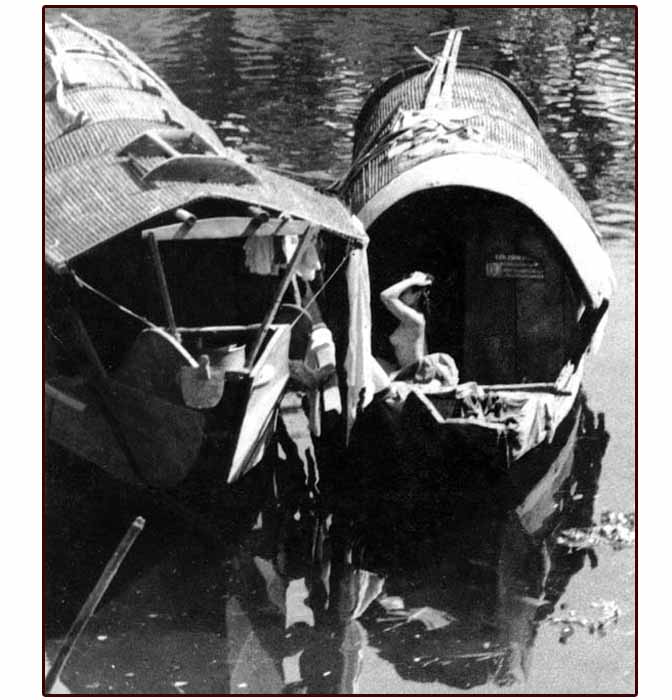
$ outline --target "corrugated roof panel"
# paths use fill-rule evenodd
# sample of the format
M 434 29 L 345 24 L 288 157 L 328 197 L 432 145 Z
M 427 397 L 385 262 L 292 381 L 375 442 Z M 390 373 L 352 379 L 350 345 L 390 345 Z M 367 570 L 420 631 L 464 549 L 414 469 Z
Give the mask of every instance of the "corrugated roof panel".
M 64 135 L 49 142 L 45 150 L 45 168 L 47 172 L 70 166 L 90 158 L 94 158 L 108 152 L 116 153 L 123 146 L 148 129 L 157 125 L 146 121 L 126 119 L 120 119 L 110 122 L 104 122 L 92 124 Z
M 46 174 L 46 252 L 52 263 L 62 263 L 129 229 L 140 225 L 161 214 L 203 199 L 242 201 L 309 221 L 329 231 L 358 240 L 366 239 L 353 224 L 349 212 L 338 200 L 320 194 L 308 187 L 253 166 L 248 168 L 258 179 L 257 183 L 248 185 L 206 184 L 191 182 L 160 183 L 158 187 L 144 187 L 119 158 L 107 156 L 92 159 Z
M 176 126 L 195 131 L 199 133 L 216 148 L 223 148 L 213 129 L 204 121 L 183 105 L 146 92 L 124 88 L 105 87 L 96 89 L 84 88 L 69 89 L 64 92 L 62 104 L 60 110 L 54 99 L 47 102 L 47 143 L 64 134 L 73 123 L 72 115 L 82 112 L 89 123 L 119 120 L 140 120 L 153 122 L 159 125 Z M 54 120 L 58 125 L 49 124 Z
M 151 90 L 109 85 L 117 68 L 119 56 L 128 50 L 115 43 L 114 65 L 96 77 L 89 74 L 93 64 L 85 51 L 103 51 L 98 42 L 76 28 L 61 27 L 49 30 L 56 39 L 61 56 L 66 55 L 71 74 L 75 76 L 78 61 L 83 63 L 89 84 L 63 89 L 57 97 L 54 89 L 45 105 L 45 184 L 46 256 L 52 264 L 64 263 L 111 238 L 172 210 L 203 199 L 228 200 L 253 204 L 311 222 L 329 231 L 360 241 L 367 240 L 346 209 L 336 198 L 322 195 L 311 188 L 248 163 L 245 155 L 223 146 L 212 128 L 167 91 L 161 96 Z M 213 147 L 222 167 L 206 169 L 214 182 L 203 183 L 203 169 L 194 168 L 194 179 L 190 182 L 188 169 L 180 168 L 178 181 L 157 178 L 145 180 L 129 166 L 130 158 L 118 155 L 126 145 L 146 131 L 168 129 L 196 133 Z M 163 162 L 154 155 L 150 158 L 137 158 L 141 166 L 154 167 Z M 238 177 L 242 168 L 227 167 L 222 158 L 240 164 L 249 175 Z M 163 169 L 168 175 L 176 170 L 171 166 Z
M 478 116 L 467 123 L 482 130 L 482 138 L 477 145 L 469 143 L 469 139 L 446 142 L 441 147 L 443 156 L 478 147 L 485 152 L 492 152 L 502 157 L 526 162 L 547 179 L 565 195 L 599 236 L 588 207 L 565 171 L 549 149 L 526 107 L 509 86 L 498 77 L 487 71 L 458 67 L 453 90 L 453 106 L 457 109 L 476 112 Z M 406 80 L 395 83 L 394 77 L 389 80 L 391 87 L 386 93 L 382 85 L 380 101 L 367 103 L 359 120 L 355 155 L 398 106 L 406 110 L 417 110 L 422 108 L 426 91 L 426 71 L 410 75 Z M 408 166 L 408 162 L 401 163 L 398 159 L 389 159 L 384 150 L 369 161 L 352 181 L 348 188 L 347 196 L 354 211 L 359 211 L 364 203 Z M 436 157 L 436 152 L 422 157 Z

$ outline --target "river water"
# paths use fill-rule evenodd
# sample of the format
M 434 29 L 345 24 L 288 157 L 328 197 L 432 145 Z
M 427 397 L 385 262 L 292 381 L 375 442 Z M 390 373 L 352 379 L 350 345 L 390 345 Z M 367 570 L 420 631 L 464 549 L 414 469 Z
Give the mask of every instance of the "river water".
M 75 650 L 61 678 L 74 693 L 213 694 L 268 694 L 631 693 L 635 690 L 635 549 L 616 550 L 599 543 L 591 553 L 569 553 L 532 523 L 539 509 L 436 528 L 436 523 L 399 537 L 394 553 L 375 551 L 380 520 L 369 521 L 369 563 L 343 571 L 341 603 L 354 609 L 366 598 L 379 597 L 356 622 L 325 621 L 316 611 L 324 569 L 310 564 L 317 550 L 324 552 L 324 527 L 298 481 L 283 485 L 290 505 L 281 512 L 233 493 L 223 528 L 226 544 L 214 545 L 192 535 L 155 506 L 91 473 L 62 468 L 47 495 L 45 635 L 50 658 L 133 515 L 142 512 L 149 523 Z M 460 50 L 463 61 L 492 67 L 517 82 L 539 109 L 544 136 L 589 203 L 602 232 L 619 283 L 602 348 L 586 369 L 584 416 L 604 413 L 609 440 L 584 417 L 567 463 L 566 482 L 546 495 L 570 525 L 586 525 L 606 510 L 630 512 L 635 508 L 634 317 L 635 249 L 634 171 L 635 153 L 635 35 L 632 9 L 446 8 L 247 8 L 95 8 L 70 10 L 77 20 L 110 33 L 133 49 L 169 83 L 185 103 L 213 124 L 226 144 L 241 148 L 262 163 L 323 185 L 344 173 L 350 161 L 353 120 L 372 86 L 397 69 L 417 62 L 414 45 L 431 54 L 441 46 L 429 33 L 454 26 L 470 26 Z M 604 602 L 619 606 L 618 622 L 591 633 L 589 624 L 611 609 Z M 586 625 L 566 623 L 573 610 Z

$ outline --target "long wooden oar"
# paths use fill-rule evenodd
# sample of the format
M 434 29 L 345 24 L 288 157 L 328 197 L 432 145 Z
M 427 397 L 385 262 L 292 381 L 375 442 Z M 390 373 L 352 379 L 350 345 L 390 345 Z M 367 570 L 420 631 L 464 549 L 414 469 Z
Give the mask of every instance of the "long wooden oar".
M 117 572 L 122 562 L 145 525 L 145 519 L 139 515 L 132 523 L 107 564 L 94 588 L 81 608 L 64 641 L 53 664 L 46 677 L 45 684 L 45 694 L 50 693 L 71 653 L 74 646 Z

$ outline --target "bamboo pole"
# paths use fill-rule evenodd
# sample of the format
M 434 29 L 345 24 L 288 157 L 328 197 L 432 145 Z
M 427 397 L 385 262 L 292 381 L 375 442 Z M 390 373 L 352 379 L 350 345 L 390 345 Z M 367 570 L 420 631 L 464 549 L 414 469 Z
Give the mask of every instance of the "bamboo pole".
M 507 391 L 536 392 L 549 393 L 559 395 L 571 395 L 571 392 L 565 391 L 557 388 L 554 383 L 537 382 L 539 383 L 500 384 L 482 385 L 479 387 L 485 391 Z
M 73 648 L 82 632 L 92 616 L 95 610 L 134 542 L 144 527 L 145 521 L 144 517 L 138 516 L 129 527 L 126 533 L 111 557 L 93 589 L 85 602 L 71 627 L 45 680 L 45 693 L 50 693 L 71 653 Z
M 460 45 L 463 34 L 461 30 L 456 30 L 456 34 L 451 48 L 446 71 L 445 78 L 440 90 L 440 97 L 442 97 L 444 109 L 448 109 L 452 108 L 454 82 Z
M 179 342 L 180 339 L 177 330 L 175 318 L 169 291 L 164 269 L 157 241 L 153 232 L 150 232 L 148 236 L 153 261 L 159 285 L 161 296 L 166 314 L 169 331 Z

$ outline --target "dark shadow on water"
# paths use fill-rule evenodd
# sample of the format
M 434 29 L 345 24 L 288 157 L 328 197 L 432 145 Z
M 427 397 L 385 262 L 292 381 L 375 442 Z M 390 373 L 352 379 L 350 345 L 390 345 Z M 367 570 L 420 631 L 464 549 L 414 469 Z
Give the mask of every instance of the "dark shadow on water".
M 602 457 L 608 438 L 601 420 L 597 422 L 582 398 L 561 446 L 517 508 L 503 508 L 495 490 L 466 500 L 445 490 L 415 484 L 412 499 L 401 481 L 378 481 L 376 500 L 371 482 L 358 500 L 338 500 L 336 488 L 326 503 L 316 491 L 314 465 L 306 464 L 286 432 L 279 430 L 282 453 L 228 499 L 219 499 L 220 542 L 191 529 L 161 504 L 53 454 L 47 487 L 45 620 L 48 652 L 51 657 L 129 522 L 140 513 L 149 523 L 123 565 L 62 676 L 73 692 L 166 693 L 184 692 L 251 694 L 356 694 L 365 647 L 391 663 L 401 679 L 465 689 L 493 683 L 504 688 L 526 676 L 539 623 L 552 612 L 572 577 L 589 562 L 596 566 L 595 554 L 587 550 L 571 551 L 555 542 L 560 530 L 591 525 Z
M 408 681 L 440 683 L 454 689 L 468 689 L 490 683 L 504 687 L 526 679 L 538 626 L 552 612 L 571 579 L 587 563 L 598 565 L 593 550 L 571 551 L 555 541 L 562 529 L 591 526 L 602 460 L 608 439 L 601 416 L 596 422 L 582 395 L 556 450 L 537 457 L 537 484 L 527 485 L 527 495 L 516 508 L 504 513 L 493 490 L 475 510 L 473 495 L 466 510 L 455 507 L 459 498 L 410 503 L 401 511 L 389 510 L 353 518 L 351 511 L 342 519 L 335 513 L 331 533 L 332 560 L 328 612 L 332 622 L 344 638 L 356 626 L 379 656 L 392 663 L 400 677 Z
M 47 637 L 64 635 L 129 525 L 140 514 L 146 521 L 145 527 L 119 570 L 102 602 L 103 606 L 131 584 L 136 577 L 186 546 L 195 560 L 200 556 L 207 561 L 228 558 L 240 537 L 252 527 L 254 519 L 270 490 L 270 475 L 262 470 L 252 473 L 233 487 L 214 489 L 212 484 L 189 484 L 189 495 L 152 493 L 114 480 L 99 469 L 68 454 L 57 446 L 50 444 L 45 474 L 44 563 L 45 624 Z

